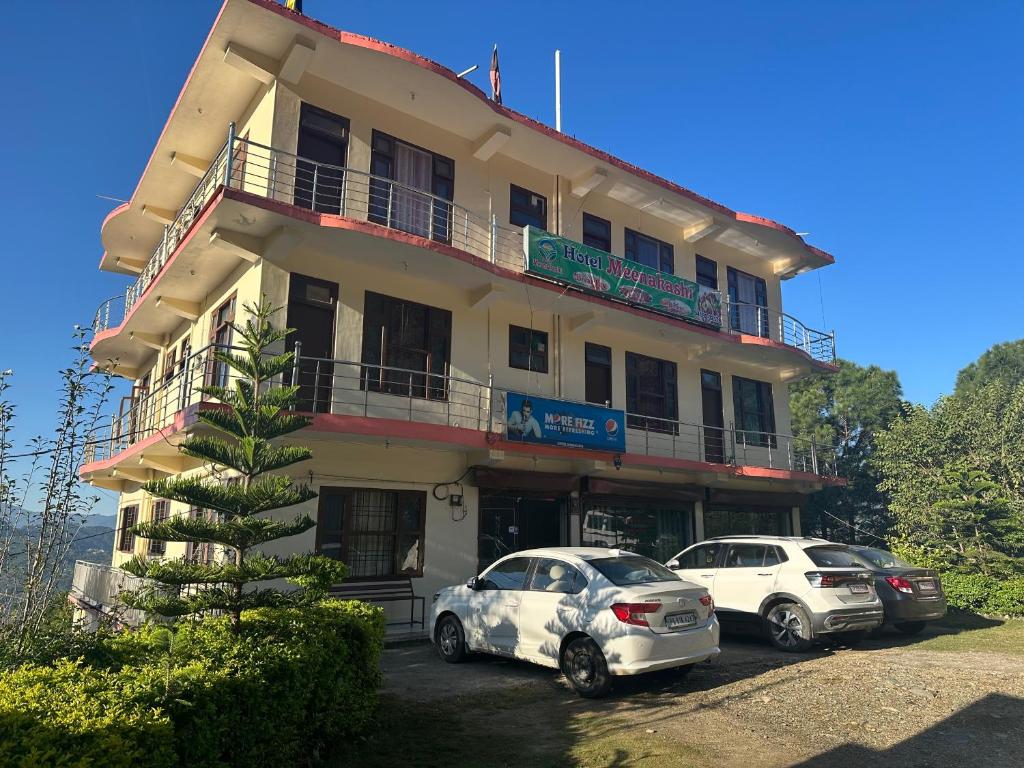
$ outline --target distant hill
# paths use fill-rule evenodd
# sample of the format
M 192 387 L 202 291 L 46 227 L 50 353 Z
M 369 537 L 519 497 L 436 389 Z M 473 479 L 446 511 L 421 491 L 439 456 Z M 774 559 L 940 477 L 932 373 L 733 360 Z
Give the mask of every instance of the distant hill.
M 61 574 L 58 584 L 60 590 L 70 589 L 76 559 L 101 564 L 109 564 L 111 560 L 115 535 L 116 518 L 112 516 L 95 515 L 87 518 L 85 523 L 78 531 L 65 558 L 61 564 Z M 10 574 L 0 574 L 0 587 L 6 590 L 17 591 L 21 585 L 14 584 Z M 16 535 L 16 540 L 24 538 L 23 531 Z M 17 544 L 15 550 L 19 549 Z

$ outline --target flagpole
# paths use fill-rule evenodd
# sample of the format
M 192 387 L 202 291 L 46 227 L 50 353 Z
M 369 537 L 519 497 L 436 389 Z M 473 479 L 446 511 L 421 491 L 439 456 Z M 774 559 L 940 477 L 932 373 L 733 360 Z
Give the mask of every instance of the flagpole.
M 556 49 L 554 54 L 555 76 L 555 127 L 558 132 L 562 132 L 561 121 L 561 98 L 560 75 L 560 50 Z

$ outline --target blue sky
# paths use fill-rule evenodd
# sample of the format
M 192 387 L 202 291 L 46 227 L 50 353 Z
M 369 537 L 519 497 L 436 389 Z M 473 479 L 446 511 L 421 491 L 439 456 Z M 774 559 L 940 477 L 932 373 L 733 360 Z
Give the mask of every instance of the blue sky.
M 810 325 L 836 329 L 839 355 L 897 370 L 909 399 L 927 404 L 951 390 L 956 372 L 994 343 L 1024 336 L 1020 286 L 1024 281 L 1017 222 L 1024 207 L 1024 48 L 1024 5 L 1018 3 L 858 2 L 637 3 L 625 17 L 622 3 L 476 2 L 427 4 L 305 0 L 306 13 L 337 27 L 382 38 L 460 70 L 479 63 L 472 80 L 484 88 L 491 44 L 499 44 L 506 105 L 553 124 L 552 50 L 563 50 L 563 130 L 741 211 L 768 216 L 809 234 L 807 240 L 836 255 L 838 264 L 784 284 L 784 308 Z M 0 369 L 11 367 L 22 438 L 50 429 L 57 378 L 74 322 L 88 324 L 99 301 L 122 292 L 127 279 L 98 272 L 100 222 L 114 204 L 96 195 L 128 199 L 217 10 L 216 2 L 149 0 L 143 3 L 38 2 L 8 4 L 0 34 L 8 65 L 6 119 L 0 122 L 5 281 Z

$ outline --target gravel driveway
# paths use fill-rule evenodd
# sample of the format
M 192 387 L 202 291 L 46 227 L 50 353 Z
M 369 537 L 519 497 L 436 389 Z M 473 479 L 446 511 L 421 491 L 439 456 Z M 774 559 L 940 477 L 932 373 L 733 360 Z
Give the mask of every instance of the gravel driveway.
M 960 764 L 990 767 L 1024 765 L 1024 657 L 989 652 L 963 653 L 917 650 L 886 636 L 856 649 L 835 648 L 806 655 L 782 654 L 758 639 L 729 639 L 723 642 L 723 654 L 717 661 L 700 665 L 684 680 L 670 672 L 624 679 L 609 699 L 596 702 L 578 700 L 555 672 L 524 663 L 482 657 L 463 665 L 444 665 L 426 643 L 386 650 L 384 659 L 385 693 L 410 702 L 452 701 L 485 702 L 504 692 L 529 705 L 534 728 L 567 728 L 586 734 L 586 723 L 600 721 L 605 739 L 645 737 L 654 752 L 669 754 L 674 745 L 696 750 L 724 768 L 771 768 L 775 766 L 890 766 L 928 768 Z

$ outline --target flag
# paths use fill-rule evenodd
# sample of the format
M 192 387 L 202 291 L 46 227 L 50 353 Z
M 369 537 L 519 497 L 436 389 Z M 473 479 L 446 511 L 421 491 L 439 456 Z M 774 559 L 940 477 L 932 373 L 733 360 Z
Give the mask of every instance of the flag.
M 502 104 L 500 70 L 498 60 L 498 51 L 496 43 L 492 55 L 490 70 L 490 79 L 492 94 L 492 100 L 499 104 Z
M 300 14 L 303 12 L 302 5 L 302 0 L 285 0 L 285 7 L 290 10 L 294 11 Z

